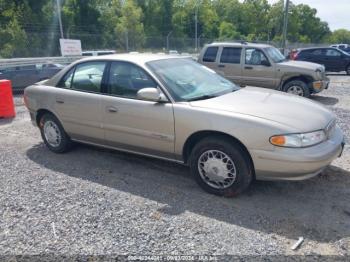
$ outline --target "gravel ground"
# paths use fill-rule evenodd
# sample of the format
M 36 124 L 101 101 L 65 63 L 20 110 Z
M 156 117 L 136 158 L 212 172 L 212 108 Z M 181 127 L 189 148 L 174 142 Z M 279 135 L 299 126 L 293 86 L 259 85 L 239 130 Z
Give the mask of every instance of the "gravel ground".
M 220 255 L 224 254 L 245 255 L 350 255 L 350 147 L 346 146 L 343 157 L 337 160 L 319 176 L 306 181 L 296 182 L 255 182 L 245 194 L 233 199 L 222 198 L 207 194 L 200 189 L 183 166 L 162 161 L 81 145 L 69 153 L 61 155 L 52 154 L 43 144 L 38 129 L 32 126 L 25 108 L 20 97 L 16 97 L 17 117 L 13 120 L 0 120 L 0 255 L 26 255 L 54 253 L 68 255 L 137 254 L 148 255 L 171 254 L 194 255 Z M 339 123 L 350 143 L 350 77 L 342 75 L 332 75 L 330 89 L 312 98 L 324 104 L 337 114 Z M 306 239 L 298 250 L 292 252 L 290 248 L 301 235 Z

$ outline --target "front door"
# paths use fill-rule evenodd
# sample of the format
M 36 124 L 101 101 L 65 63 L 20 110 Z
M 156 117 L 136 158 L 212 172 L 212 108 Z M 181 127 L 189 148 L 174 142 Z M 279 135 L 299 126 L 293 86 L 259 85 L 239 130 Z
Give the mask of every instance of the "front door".
M 103 76 L 106 66 L 106 62 L 98 61 L 92 61 L 90 62 L 83 62 L 72 69 L 64 76 L 55 92 L 55 110 L 67 133 L 74 139 L 75 139 L 98 143 L 103 143 L 104 139 L 104 133 L 102 129 L 102 105 L 101 101 L 102 81 Z
M 112 62 L 110 68 L 108 83 L 109 96 L 103 96 L 102 106 L 104 111 L 103 124 L 105 132 L 105 139 L 107 144 L 121 149 L 170 158 L 174 158 L 174 140 L 175 142 L 173 108 L 172 103 L 160 103 L 141 100 L 137 97 L 137 93 L 140 89 L 148 87 L 158 88 L 156 82 L 141 68 L 133 64 L 125 62 Z
M 242 72 L 242 78 L 245 85 L 269 88 L 276 88 L 277 83 L 275 76 L 275 69 L 274 65 L 270 63 L 267 57 L 261 49 L 255 48 L 245 48 L 244 61 Z
M 342 59 L 342 53 L 336 49 L 330 48 L 326 50 L 324 58 L 324 63 L 328 71 L 329 70 L 333 70 L 338 71 L 345 70 L 345 66 L 344 59 Z

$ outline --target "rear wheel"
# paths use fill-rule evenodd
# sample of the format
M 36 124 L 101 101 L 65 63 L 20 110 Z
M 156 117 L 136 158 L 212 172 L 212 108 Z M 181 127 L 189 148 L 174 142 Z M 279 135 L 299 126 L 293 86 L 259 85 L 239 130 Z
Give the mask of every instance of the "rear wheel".
M 300 80 L 293 80 L 291 81 L 286 83 L 283 87 L 283 91 L 292 94 L 305 97 L 309 97 L 310 95 L 310 91 L 307 85 L 304 81 Z
M 67 151 L 71 148 L 72 143 L 68 135 L 67 135 L 58 119 L 53 115 L 49 113 L 45 113 L 41 118 L 39 124 L 39 126 L 41 133 L 42 138 L 47 147 L 52 151 L 56 153 L 63 153 Z
M 192 151 L 190 158 L 190 164 L 191 172 L 194 176 L 197 183 L 206 191 L 213 194 L 229 197 L 233 197 L 243 192 L 250 184 L 253 178 L 253 167 L 247 152 L 237 143 L 230 141 L 221 137 L 210 137 L 202 140 L 196 145 Z

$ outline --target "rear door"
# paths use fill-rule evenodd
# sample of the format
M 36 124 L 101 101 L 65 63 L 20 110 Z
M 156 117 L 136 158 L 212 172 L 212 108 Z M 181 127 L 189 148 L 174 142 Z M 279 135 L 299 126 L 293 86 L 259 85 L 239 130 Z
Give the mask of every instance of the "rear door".
M 270 88 L 276 88 L 277 83 L 276 82 L 275 73 L 275 69 L 274 64 L 270 63 L 270 62 L 265 54 L 262 49 L 256 48 L 246 47 L 244 50 L 244 57 L 242 73 L 242 80 L 245 85 L 261 87 Z
M 215 70 L 225 77 L 233 82 L 238 85 L 242 84 L 242 65 L 241 67 L 242 48 L 240 47 L 222 47 L 220 51 L 220 57 L 218 65 L 217 63 L 217 67 Z
M 105 72 L 107 63 L 104 61 L 90 61 L 78 64 L 67 73 L 61 80 L 55 93 L 55 105 L 54 109 L 67 132 L 73 138 L 80 140 L 99 143 L 103 143 L 104 139 L 104 134 L 102 128 L 102 115 L 101 94 L 103 90 L 102 80 Z
M 163 103 L 141 100 L 137 97 L 137 92 L 143 88 L 159 88 L 156 82 L 143 69 L 136 65 L 126 62 L 116 62 L 111 63 L 108 79 L 108 85 L 109 95 L 103 97 L 102 105 L 103 109 L 103 124 L 105 131 L 106 144 L 122 149 L 169 158 L 174 158 L 174 144 L 175 138 L 173 108 L 172 103 Z

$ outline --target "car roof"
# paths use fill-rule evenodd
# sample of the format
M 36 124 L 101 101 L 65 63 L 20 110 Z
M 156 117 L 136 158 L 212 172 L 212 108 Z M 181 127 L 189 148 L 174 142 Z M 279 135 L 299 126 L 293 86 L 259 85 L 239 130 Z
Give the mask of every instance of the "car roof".
M 338 49 L 334 47 L 330 47 L 325 46 L 321 47 L 316 47 L 302 48 L 298 49 L 301 51 L 313 50 L 320 49 L 335 49 L 339 50 Z
M 242 47 L 244 46 L 249 47 L 264 48 L 271 47 L 271 45 L 265 44 L 256 43 L 244 42 L 214 42 L 206 46 L 220 46 L 237 47 Z
M 151 61 L 166 59 L 175 58 L 186 58 L 190 56 L 172 55 L 167 54 L 137 53 L 126 53 L 124 54 L 113 54 L 101 56 L 89 57 L 81 59 L 79 62 L 87 61 L 106 60 L 114 61 L 115 60 L 129 62 L 140 65 L 143 65 Z
M 128 62 L 136 64 L 140 66 L 144 66 L 147 62 L 165 59 L 167 59 L 192 58 L 189 56 L 174 55 L 162 54 L 151 54 L 153 53 L 145 54 L 147 53 L 139 54 L 134 54 L 127 53 L 123 54 L 115 54 L 100 56 L 91 56 L 77 60 L 63 69 L 57 74 L 47 81 L 45 84 L 55 86 L 66 73 L 77 64 L 84 62 L 93 61 L 121 61 Z

